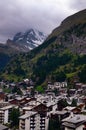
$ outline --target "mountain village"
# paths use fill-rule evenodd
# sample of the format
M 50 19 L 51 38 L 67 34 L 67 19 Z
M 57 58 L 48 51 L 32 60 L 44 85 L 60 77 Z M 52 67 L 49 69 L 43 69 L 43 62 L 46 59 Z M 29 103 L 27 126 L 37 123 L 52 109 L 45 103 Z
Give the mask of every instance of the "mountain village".
M 0 84 L 0 130 L 13 130 L 12 121 L 10 117 L 11 114 L 14 109 L 16 110 L 18 109 L 20 114 L 19 115 L 18 120 L 19 118 L 18 128 L 17 126 L 16 130 L 50 130 L 54 128 L 54 130 L 55 130 L 54 126 L 56 125 L 57 130 L 85 130 L 86 128 L 86 84 L 83 84 L 76 81 L 74 83 L 74 89 L 68 89 L 68 85 L 67 81 L 63 82 L 53 82 L 55 83 L 48 82 L 47 84 L 46 91 L 45 89 L 44 93 L 41 93 L 36 90 L 34 90 L 34 84 L 32 80 L 30 79 L 25 79 L 21 82 L 15 83 L 5 81 L 1 81 Z M 10 88 L 11 91 L 5 92 Z M 14 119 L 17 120 L 17 119 L 18 118 Z M 54 125 L 53 127 L 51 126 Z
M 1 8 L 2 8 L 0 16 L 1 20 L 0 26 L 1 28 L 0 35 L 1 39 L 5 40 L 5 37 L 12 36 L 16 30 L 18 32 L 11 41 L 10 37 L 4 45 L 1 41 L 0 48 L 0 130 L 86 130 L 86 9 L 73 14 L 71 9 L 65 7 L 63 12 L 65 15 L 62 14 L 62 9 L 65 5 L 62 0 L 62 8 L 56 5 L 60 5 L 60 1 L 56 0 L 58 2 L 52 1 L 51 4 L 48 0 L 49 7 L 48 11 L 49 13 L 47 18 L 47 12 L 46 10 L 47 6 L 43 5 L 44 1 L 41 5 L 39 10 L 38 8 L 36 13 L 34 9 L 37 3 L 35 5 L 35 0 L 31 1 L 30 2 L 34 5 L 31 12 L 29 5 L 29 2 L 28 0 L 24 1 L 24 0 L 17 2 L 17 0 L 12 2 L 14 3 L 16 2 L 15 6 L 10 5 L 11 1 L 10 0 L 6 3 L 2 4 L 3 0 L 0 4 Z M 62 21 L 60 25 L 53 30 L 49 36 L 46 34 L 33 28 L 37 23 L 36 27 L 40 28 L 40 23 L 42 29 L 48 31 L 49 26 L 53 25 L 54 27 L 52 20 L 50 21 L 51 18 L 54 17 L 54 24 L 56 20 L 56 26 L 58 19 L 60 22 L 60 15 L 65 17 L 69 11 L 71 16 L 67 16 L 67 18 Z M 29 12 L 31 13 L 31 22 L 30 26 L 34 26 L 26 31 L 25 30 L 26 24 L 24 20 L 28 18 L 27 25 L 30 21 Z M 57 11 L 59 17 L 57 17 L 56 13 L 54 15 L 53 8 L 56 11 L 57 7 L 61 8 L 61 12 Z M 17 6 L 18 2 L 23 7 L 23 11 Z M 4 7 L 6 7 L 7 6 L 5 14 L 3 8 Z M 44 12 L 40 12 L 42 8 L 44 8 Z M 10 20 L 10 15 L 12 16 L 13 20 Z M 12 29 L 8 28 L 10 24 L 12 27 Z M 79 11 L 73 8 L 74 12 Z M 4 27 L 4 20 L 7 25 Z M 9 14 L 6 13 L 9 8 Z M 22 15 L 25 9 L 24 17 Z M 7 19 L 3 20 L 6 16 L 7 14 Z M 45 25 L 45 19 L 48 22 Z M 83 3 L 81 2 L 76 4 L 77 5 Z M 54 7 L 53 2 L 55 2 L 55 7 Z M 9 24 L 6 23 L 9 19 Z M 15 22 L 16 27 L 15 25 L 11 22 Z M 37 17 L 39 20 L 35 21 Z M 38 0 L 38 5 L 40 2 Z M 15 10 L 18 8 L 17 12 Z M 41 14 L 38 16 L 39 12 Z M 49 22 L 51 24 L 48 26 Z M 4 14 L 4 18 L 2 16 Z M 36 22 L 40 20 L 40 22 Z

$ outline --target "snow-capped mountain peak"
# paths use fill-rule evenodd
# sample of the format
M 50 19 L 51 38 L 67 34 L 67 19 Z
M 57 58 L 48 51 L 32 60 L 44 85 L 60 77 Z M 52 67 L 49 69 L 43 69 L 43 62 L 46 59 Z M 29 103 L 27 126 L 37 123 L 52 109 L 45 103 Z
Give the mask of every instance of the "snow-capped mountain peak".
M 14 37 L 12 41 L 14 42 L 12 43 L 17 43 L 17 46 L 19 44 L 21 46 L 29 50 L 31 50 L 43 43 L 46 38 L 46 35 L 42 32 L 39 31 L 35 29 L 30 28 L 32 29 L 30 29 L 23 33 L 21 32 L 17 33 Z

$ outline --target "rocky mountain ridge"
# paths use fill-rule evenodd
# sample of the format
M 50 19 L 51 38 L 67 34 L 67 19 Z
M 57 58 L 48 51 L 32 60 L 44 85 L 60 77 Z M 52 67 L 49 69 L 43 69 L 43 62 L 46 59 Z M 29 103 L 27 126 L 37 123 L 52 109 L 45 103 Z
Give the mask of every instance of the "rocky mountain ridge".
M 13 38 L 13 40 L 8 39 L 7 41 L 7 45 L 10 47 L 15 49 L 21 52 L 27 52 L 35 48 L 36 47 L 37 47 L 43 43 L 46 38 L 46 35 L 42 32 L 39 31 L 35 29 L 30 29 L 26 31 L 23 33 L 24 32 L 20 32 L 16 34 L 15 35 Z

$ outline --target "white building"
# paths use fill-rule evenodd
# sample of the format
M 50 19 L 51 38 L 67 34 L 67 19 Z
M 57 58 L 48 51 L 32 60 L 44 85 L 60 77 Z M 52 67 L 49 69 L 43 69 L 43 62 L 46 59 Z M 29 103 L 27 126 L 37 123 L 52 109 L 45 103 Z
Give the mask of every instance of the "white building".
M 48 130 L 48 126 L 49 118 L 44 115 L 40 114 L 37 113 L 39 112 L 30 111 L 29 112 L 23 115 L 18 119 L 20 119 L 19 124 L 19 130 Z
M 5 106 L 7 107 L 0 108 L 0 123 L 7 124 L 5 123 L 9 123 L 10 119 L 10 114 L 12 110 L 12 108 L 15 106 L 11 105 L 9 106 Z

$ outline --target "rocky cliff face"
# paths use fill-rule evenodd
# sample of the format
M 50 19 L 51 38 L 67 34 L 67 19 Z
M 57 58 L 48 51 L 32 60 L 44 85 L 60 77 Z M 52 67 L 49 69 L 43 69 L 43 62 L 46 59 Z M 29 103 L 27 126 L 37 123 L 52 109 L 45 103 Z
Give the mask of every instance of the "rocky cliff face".
M 73 26 L 69 29 L 65 31 L 61 34 L 56 37 L 58 37 L 55 42 L 58 44 L 62 45 L 64 47 L 62 48 L 68 49 L 75 54 L 86 54 L 86 23 L 80 23 L 82 24 L 78 24 Z

